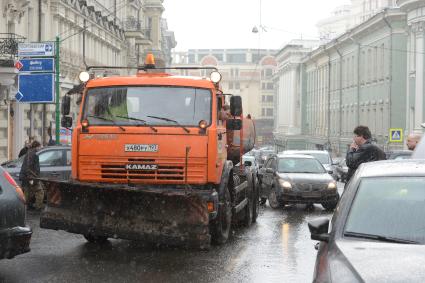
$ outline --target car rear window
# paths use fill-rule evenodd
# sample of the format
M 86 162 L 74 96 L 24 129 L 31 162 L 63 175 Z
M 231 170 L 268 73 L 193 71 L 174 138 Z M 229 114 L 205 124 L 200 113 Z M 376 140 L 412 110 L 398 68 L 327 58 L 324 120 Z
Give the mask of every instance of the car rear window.
M 387 237 L 409 240 L 425 244 L 425 177 L 381 177 L 379 178 L 365 178 L 361 181 L 347 219 L 345 227 L 345 232 L 369 234 Z

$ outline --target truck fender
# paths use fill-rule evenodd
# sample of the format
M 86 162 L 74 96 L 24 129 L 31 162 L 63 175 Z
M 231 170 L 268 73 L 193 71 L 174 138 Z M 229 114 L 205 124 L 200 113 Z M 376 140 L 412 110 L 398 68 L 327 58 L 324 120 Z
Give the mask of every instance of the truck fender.
M 223 199 L 222 198 L 224 194 L 224 190 L 228 187 L 230 178 L 232 183 L 233 181 L 233 163 L 230 161 L 226 161 L 223 167 L 223 170 L 220 183 L 217 190 L 218 191 L 219 199 Z M 231 192 L 232 202 L 233 200 L 232 194 Z

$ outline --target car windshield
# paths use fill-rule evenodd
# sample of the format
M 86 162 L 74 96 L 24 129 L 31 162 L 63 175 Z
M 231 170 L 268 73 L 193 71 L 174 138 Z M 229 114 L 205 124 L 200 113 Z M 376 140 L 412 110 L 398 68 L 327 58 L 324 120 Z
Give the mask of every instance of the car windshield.
M 346 234 L 355 233 L 375 235 L 392 238 L 413 241 L 425 244 L 425 177 L 382 177 L 380 178 L 365 178 L 361 182 L 354 200 L 346 223 L 345 230 Z
M 312 173 L 317 174 L 326 172 L 325 170 L 318 160 L 310 158 L 281 158 L 280 160 L 279 158 L 278 171 L 280 173 Z
M 197 126 L 201 120 L 205 120 L 209 125 L 211 120 L 211 90 L 196 88 L 170 87 L 136 87 L 130 86 L 128 87 L 114 87 L 94 88 L 88 90 L 84 110 L 83 120 L 87 119 L 91 125 L 109 125 L 113 124 L 124 125 L 143 125 L 143 124 L 163 126 L 179 125 L 190 126 Z

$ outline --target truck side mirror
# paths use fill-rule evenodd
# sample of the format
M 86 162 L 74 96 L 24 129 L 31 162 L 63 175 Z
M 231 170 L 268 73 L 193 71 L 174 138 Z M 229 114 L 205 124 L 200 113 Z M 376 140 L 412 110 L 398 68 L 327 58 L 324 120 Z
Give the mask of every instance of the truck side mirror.
M 61 126 L 65 128 L 70 128 L 72 127 L 72 123 L 73 121 L 72 117 L 66 116 L 62 116 L 61 121 Z
M 242 128 L 242 120 L 238 119 L 228 119 L 226 122 L 226 129 L 229 130 L 241 130 Z
M 62 98 L 61 111 L 62 115 L 65 116 L 70 114 L 70 106 L 71 100 L 70 96 L 66 95 Z
M 230 111 L 232 116 L 240 116 L 242 113 L 242 98 L 239 96 L 232 96 L 230 99 Z

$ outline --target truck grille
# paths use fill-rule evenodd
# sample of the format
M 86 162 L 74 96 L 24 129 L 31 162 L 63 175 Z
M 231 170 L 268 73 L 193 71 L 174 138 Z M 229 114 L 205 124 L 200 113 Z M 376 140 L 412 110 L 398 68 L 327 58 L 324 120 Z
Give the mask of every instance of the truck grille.
M 133 158 L 129 159 L 116 159 L 110 158 L 106 159 L 82 157 L 80 159 L 80 179 L 88 181 L 100 181 L 126 183 L 130 182 L 133 183 L 185 183 L 185 160 L 180 158 L 172 159 Z M 206 159 L 188 159 L 187 178 L 189 183 L 202 183 L 206 181 L 207 170 Z M 155 165 L 158 167 L 154 170 L 132 169 L 125 167 L 128 165 Z

